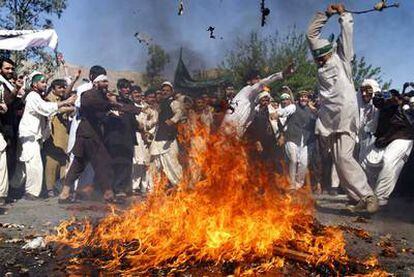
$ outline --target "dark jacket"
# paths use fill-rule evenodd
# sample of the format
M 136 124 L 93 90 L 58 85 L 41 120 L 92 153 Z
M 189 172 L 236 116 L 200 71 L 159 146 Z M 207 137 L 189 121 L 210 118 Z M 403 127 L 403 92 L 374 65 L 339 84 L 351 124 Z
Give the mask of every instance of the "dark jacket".
M 379 117 L 378 126 L 375 135 L 376 137 L 375 146 L 379 148 L 383 148 L 389 145 L 393 140 L 399 139 L 414 140 L 414 129 L 407 117 L 407 116 L 400 106 L 397 104 L 393 104 L 385 107 L 380 110 Z
M 109 116 L 104 122 L 104 142 L 107 147 L 109 152 L 114 159 L 125 160 L 132 160 L 134 152 L 134 147 L 137 143 L 136 138 L 136 133 L 138 129 L 138 125 L 134 113 L 121 112 L 119 116 Z M 118 102 L 126 106 L 133 105 L 132 101 L 125 99 L 119 99 Z
M 81 99 L 80 115 L 81 121 L 77 130 L 76 134 L 77 138 L 81 137 L 88 138 L 92 138 L 100 140 L 104 139 L 103 138 L 103 123 L 106 119 L 108 113 L 113 106 L 106 97 L 105 93 L 94 88 L 90 90 L 83 93 Z
M 275 159 L 275 152 L 277 147 L 277 143 L 275 135 L 271 124 L 269 118 L 269 112 L 267 107 L 259 109 L 255 114 L 252 122 L 248 128 L 246 133 L 247 137 L 251 142 L 255 142 L 259 141 L 261 144 L 264 150 L 261 155 L 263 159 Z
M 170 98 L 162 100 L 160 103 L 159 107 L 160 113 L 159 111 L 158 128 L 155 137 L 155 141 L 171 141 L 175 139 L 176 139 L 178 133 L 177 128 L 175 124 L 171 126 L 167 125 L 165 122 L 166 120 L 171 119 L 174 115 L 174 113 L 171 107 L 171 103 L 173 102 L 173 98 L 171 96 Z

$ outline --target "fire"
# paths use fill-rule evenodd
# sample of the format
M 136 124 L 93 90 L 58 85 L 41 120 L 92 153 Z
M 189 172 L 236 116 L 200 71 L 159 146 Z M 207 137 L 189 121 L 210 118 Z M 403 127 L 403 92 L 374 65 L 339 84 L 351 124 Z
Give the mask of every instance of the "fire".
M 345 241 L 342 231 L 335 227 L 325 227 L 315 224 L 313 203 L 309 189 L 290 194 L 287 178 L 276 174 L 269 174 L 258 164 L 251 164 L 244 144 L 234 138 L 217 133 L 212 135 L 203 127 L 197 124 L 186 130 L 186 135 L 182 139 L 187 148 L 188 166 L 182 181 L 175 190 L 164 191 L 165 181 L 159 181 L 155 189 L 144 202 L 137 202 L 124 212 L 113 209 L 112 213 L 95 224 L 86 220 L 79 222 L 74 220 L 63 222 L 56 229 L 56 235 L 48 237 L 48 241 L 63 246 L 69 246 L 73 254 L 71 261 L 72 268 L 88 262 L 111 273 L 134 274 L 145 274 L 152 270 L 165 269 L 170 272 L 181 271 L 200 264 L 213 264 L 218 265 L 230 262 L 236 264 L 235 274 L 251 274 L 285 266 L 285 258 L 295 259 L 315 266 L 323 264 L 335 271 L 335 263 L 347 264 L 348 258 L 345 249 Z M 198 174 L 198 178 L 194 178 L 194 171 Z

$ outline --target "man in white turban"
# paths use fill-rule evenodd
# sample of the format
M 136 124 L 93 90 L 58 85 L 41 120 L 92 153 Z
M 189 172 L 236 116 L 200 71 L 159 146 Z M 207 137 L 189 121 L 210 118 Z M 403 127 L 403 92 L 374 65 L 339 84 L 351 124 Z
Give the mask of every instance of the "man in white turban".
M 359 110 L 359 114 L 360 124 L 358 134 L 358 150 L 357 157 L 359 162 L 361 163 L 368 153 L 370 149 L 375 141 L 374 135 L 376 130 L 378 117 L 378 112 L 372 102 L 373 96 L 377 93 L 381 92 L 378 82 L 372 79 L 365 79 L 362 83 L 360 89 L 360 93 L 358 98 Z

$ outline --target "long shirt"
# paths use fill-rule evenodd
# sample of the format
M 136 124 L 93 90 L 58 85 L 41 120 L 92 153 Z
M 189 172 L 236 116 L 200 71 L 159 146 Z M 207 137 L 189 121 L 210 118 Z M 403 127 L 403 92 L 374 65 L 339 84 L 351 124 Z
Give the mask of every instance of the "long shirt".
M 75 101 L 75 115 L 71 122 L 70 130 L 69 135 L 68 141 L 67 152 L 70 153 L 75 143 L 76 137 L 76 132 L 78 127 L 80 123 L 80 115 L 81 97 L 84 92 L 89 90 L 93 88 L 93 84 L 94 83 L 91 82 L 80 85 L 76 90 L 77 98 Z
M 66 125 L 65 125 L 67 118 L 64 117 L 63 114 L 56 114 L 52 116 L 51 115 L 50 122 L 51 132 L 50 130 L 51 141 L 55 147 L 62 149 L 62 151 L 65 151 L 67 146 L 68 140 L 68 133 Z M 61 101 L 60 97 L 52 93 L 51 93 L 45 97 L 50 102 L 56 102 Z
M 256 105 L 255 101 L 258 94 L 264 85 L 268 85 L 278 80 L 283 79 L 282 71 L 271 75 L 261 80 L 257 83 L 253 85 L 248 85 L 241 89 L 232 100 L 232 104 L 234 111 L 226 114 L 222 122 L 222 126 L 233 125 L 236 129 L 238 137 L 242 137 L 245 132 L 247 128 L 251 123 L 253 119 L 254 115 L 254 110 Z
M 359 128 L 358 135 L 360 141 L 371 137 L 376 131 L 377 126 L 378 122 L 378 117 L 379 113 L 377 109 L 373 104 L 371 100 L 369 103 L 367 103 L 363 102 L 361 98 L 362 97 L 358 97 L 359 111 L 359 120 L 360 124 Z
M 20 122 L 19 129 L 19 138 L 32 137 L 36 140 L 45 140 L 49 134 L 48 129 L 47 119 L 52 116 L 58 112 L 58 104 L 55 102 L 48 102 L 42 99 L 40 95 L 37 92 L 33 91 L 27 95 L 26 99 L 26 103 L 22 118 Z
M 341 29 L 341 33 L 331 58 L 326 62 L 324 66 L 318 69 L 318 81 L 321 104 L 315 130 L 316 134 L 324 136 L 328 136 L 333 133 L 347 133 L 354 137 L 357 132 L 359 124 L 359 117 L 356 91 L 354 87 L 351 63 L 354 57 L 353 38 L 353 19 L 351 13 L 343 13 L 339 19 Z M 322 29 L 328 21 L 328 17 L 323 13 L 317 13 L 313 19 L 309 27 L 307 36 L 309 41 L 320 39 Z

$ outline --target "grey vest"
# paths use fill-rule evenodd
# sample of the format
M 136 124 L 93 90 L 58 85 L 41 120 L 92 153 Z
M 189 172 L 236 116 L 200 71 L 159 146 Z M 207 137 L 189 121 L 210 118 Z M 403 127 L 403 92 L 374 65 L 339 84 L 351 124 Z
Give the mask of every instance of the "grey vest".
M 302 136 L 303 138 L 304 145 L 308 145 L 314 137 L 316 116 L 314 114 L 307 106 L 303 107 L 297 104 L 295 113 L 290 116 L 287 122 L 286 140 L 294 143 L 297 145 L 301 145 Z

